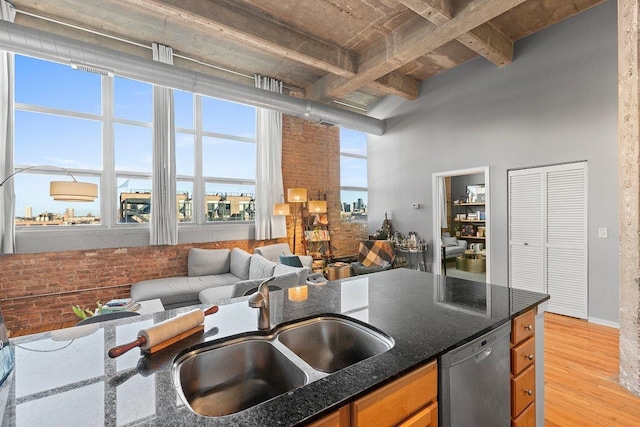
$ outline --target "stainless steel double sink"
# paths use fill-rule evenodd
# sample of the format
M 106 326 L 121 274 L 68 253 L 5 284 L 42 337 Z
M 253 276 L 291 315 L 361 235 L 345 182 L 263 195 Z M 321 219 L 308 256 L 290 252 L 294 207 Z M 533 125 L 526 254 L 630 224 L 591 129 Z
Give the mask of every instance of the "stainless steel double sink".
M 181 397 L 195 413 L 206 416 L 221 416 L 238 412 L 310 383 L 341 369 L 389 350 L 394 344 L 393 339 L 380 331 L 343 317 L 323 316 L 313 318 L 276 328 L 270 335 L 245 335 L 216 341 L 187 350 L 176 357 L 173 366 L 173 380 Z

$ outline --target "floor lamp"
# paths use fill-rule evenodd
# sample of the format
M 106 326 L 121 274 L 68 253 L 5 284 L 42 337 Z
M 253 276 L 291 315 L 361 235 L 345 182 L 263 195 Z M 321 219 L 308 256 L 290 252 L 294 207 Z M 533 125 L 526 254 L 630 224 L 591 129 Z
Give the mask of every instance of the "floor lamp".
M 50 195 L 54 200 L 76 202 L 82 201 L 87 202 L 93 202 L 98 195 L 98 187 L 96 184 L 77 181 L 75 177 L 67 170 L 63 168 L 55 166 L 33 166 L 19 169 L 5 178 L 0 184 L 0 188 L 12 177 L 24 171 L 39 168 L 48 169 L 55 168 L 63 171 L 71 177 L 73 181 L 50 181 Z
M 287 190 L 287 201 L 293 204 L 293 254 L 296 255 L 296 233 L 298 218 L 300 217 L 302 208 L 302 203 L 307 202 L 307 189 L 303 188 L 291 188 Z

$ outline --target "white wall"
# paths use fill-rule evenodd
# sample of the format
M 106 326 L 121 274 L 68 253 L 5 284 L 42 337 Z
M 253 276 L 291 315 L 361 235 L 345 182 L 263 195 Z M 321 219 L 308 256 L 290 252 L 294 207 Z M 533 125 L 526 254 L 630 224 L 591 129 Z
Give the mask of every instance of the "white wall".
M 368 145 L 369 173 L 369 207 L 370 229 L 378 228 L 386 210 L 396 229 L 404 232 L 414 230 L 427 239 L 432 235 L 431 173 L 485 166 L 490 166 L 492 247 L 492 283 L 506 285 L 508 276 L 507 213 L 507 170 L 511 169 L 583 160 L 588 161 L 589 181 L 589 316 L 592 320 L 617 323 L 618 316 L 617 61 L 617 21 L 615 0 L 610 1 L 517 42 L 514 62 L 501 69 L 481 57 L 422 83 L 419 100 L 407 101 L 388 96 L 372 108 L 371 115 L 388 119 L 388 130 L 382 137 L 370 136 Z M 598 227 L 608 227 L 609 239 L 598 239 Z M 411 209 L 411 203 L 420 203 L 425 209 Z

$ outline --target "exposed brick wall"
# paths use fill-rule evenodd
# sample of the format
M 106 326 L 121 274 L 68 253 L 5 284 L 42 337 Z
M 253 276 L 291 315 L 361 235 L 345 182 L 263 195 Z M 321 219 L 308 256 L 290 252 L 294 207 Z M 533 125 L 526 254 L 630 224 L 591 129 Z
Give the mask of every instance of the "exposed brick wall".
M 0 308 L 9 329 L 14 331 L 41 327 L 76 320 L 70 306 L 95 307 L 96 301 L 105 302 L 114 298 L 129 297 L 130 283 L 153 278 L 187 275 L 187 256 L 190 248 L 228 248 L 239 247 L 251 253 L 256 246 L 288 240 L 279 239 L 272 241 L 229 241 L 200 244 L 182 244 L 174 246 L 155 246 L 92 250 L 85 250 L 5 255 L 0 257 Z M 283 177 L 285 189 L 296 186 L 307 188 L 310 196 L 315 197 L 319 189 L 326 194 L 333 252 L 337 256 L 357 254 L 358 242 L 368 236 L 366 224 L 340 223 L 340 182 L 339 127 L 317 124 L 289 116 L 283 116 Z M 298 219 L 296 253 L 303 254 L 302 233 Z M 289 236 L 293 235 L 291 217 L 288 217 Z
M 97 301 L 105 302 L 111 299 L 129 297 L 131 284 L 145 279 L 187 275 L 187 259 L 189 250 L 193 247 L 213 249 L 238 247 L 252 253 L 254 247 L 279 242 L 285 239 L 269 241 L 234 241 L 187 244 L 91 250 L 82 250 L 4 255 L 0 257 L 0 307 L 8 329 L 14 331 L 69 321 L 76 319 L 71 309 L 72 304 L 94 309 Z
M 307 188 L 309 197 L 316 199 L 318 190 L 326 194 L 332 249 L 335 256 L 353 255 L 357 253 L 359 241 L 368 237 L 368 229 L 366 224 L 352 223 L 341 223 L 340 218 L 340 136 L 338 127 L 319 124 L 289 116 L 283 116 L 283 181 L 285 190 L 292 187 L 300 187 Z M 303 254 L 301 223 L 298 219 L 296 235 L 296 250 L 297 254 Z M 293 226 L 292 217 L 287 217 L 287 224 L 289 231 L 289 236 L 293 236 Z M 290 243 L 293 250 L 292 239 Z

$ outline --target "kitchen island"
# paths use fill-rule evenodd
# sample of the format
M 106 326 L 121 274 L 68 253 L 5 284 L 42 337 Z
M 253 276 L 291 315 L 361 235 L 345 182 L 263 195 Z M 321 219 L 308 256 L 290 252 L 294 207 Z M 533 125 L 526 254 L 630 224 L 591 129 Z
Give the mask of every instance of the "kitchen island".
M 308 286 L 306 299 L 290 298 L 287 291 L 271 292 L 271 327 L 319 315 L 333 314 L 353 318 L 379 329 L 395 341 L 390 350 L 345 368 L 318 380 L 238 413 L 214 418 L 197 415 L 181 400 L 174 383 L 172 366 L 175 356 L 188 347 L 242 333 L 257 332 L 257 309 L 250 308 L 245 298 L 222 303 L 218 312 L 205 318 L 204 331 L 150 356 L 135 349 L 116 359 L 110 359 L 106 353 L 113 346 L 135 340 L 137 331 L 191 309 L 186 308 L 17 338 L 10 341 L 15 354 L 15 371 L 9 386 L 9 396 L 1 426 L 61 425 L 106 426 L 138 425 L 195 426 L 270 426 L 305 425 L 326 415 L 461 346 L 536 307 L 548 299 L 546 295 L 404 269 L 388 271 L 331 282 L 324 285 Z

